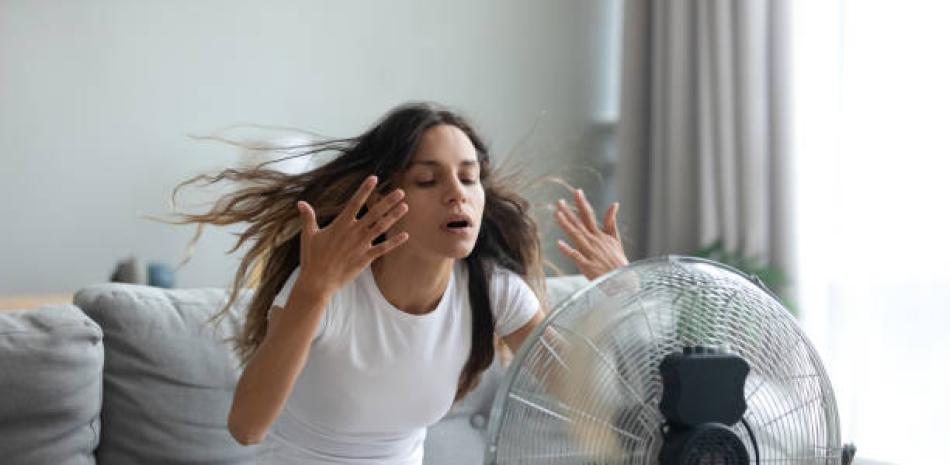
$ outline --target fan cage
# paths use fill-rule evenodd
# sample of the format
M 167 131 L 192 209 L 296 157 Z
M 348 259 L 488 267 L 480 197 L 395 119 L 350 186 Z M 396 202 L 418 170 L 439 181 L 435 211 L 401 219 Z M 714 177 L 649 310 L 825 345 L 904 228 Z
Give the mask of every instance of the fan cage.
M 765 287 L 745 274 L 721 264 L 692 257 L 671 256 L 639 261 L 598 278 L 557 306 L 526 340 L 503 380 L 493 405 L 485 454 L 485 464 L 657 464 L 663 441 L 664 419 L 659 409 L 662 387 L 659 365 L 663 358 L 688 346 L 705 346 L 739 355 L 751 365 L 745 384 L 746 420 L 758 443 L 759 463 L 808 464 L 841 464 L 841 449 L 838 415 L 830 382 L 817 354 L 795 320 Z M 751 463 L 757 463 L 751 439 L 743 424 L 728 425 L 748 449 Z

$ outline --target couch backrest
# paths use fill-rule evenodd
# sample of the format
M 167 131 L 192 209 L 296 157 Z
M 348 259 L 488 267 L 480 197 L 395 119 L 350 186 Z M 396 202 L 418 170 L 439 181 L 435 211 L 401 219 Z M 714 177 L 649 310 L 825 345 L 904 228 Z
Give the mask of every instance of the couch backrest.
M 101 327 L 105 337 L 105 359 L 103 375 L 102 436 L 96 455 L 100 465 L 154 464 L 254 464 L 255 448 L 242 446 L 232 439 L 226 428 L 226 420 L 238 374 L 238 362 L 226 340 L 238 333 L 244 302 L 222 320 L 219 326 L 206 325 L 207 319 L 220 309 L 226 297 L 222 289 L 168 290 L 145 286 L 122 284 L 103 284 L 84 289 L 75 295 L 75 303 Z
M 9 465 L 40 464 L 86 465 L 94 463 L 93 453 L 100 440 L 100 411 L 102 395 L 103 335 L 99 327 L 79 309 L 71 305 L 49 305 L 33 309 L 0 312 L 0 463 Z

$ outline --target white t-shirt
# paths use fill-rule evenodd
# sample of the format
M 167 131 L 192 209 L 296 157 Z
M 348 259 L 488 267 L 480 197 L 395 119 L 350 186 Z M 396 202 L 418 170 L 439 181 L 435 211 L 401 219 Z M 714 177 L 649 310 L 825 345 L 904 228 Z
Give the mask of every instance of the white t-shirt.
M 315 333 L 308 360 L 285 406 L 263 442 L 258 458 L 258 465 L 304 465 L 345 464 L 421 465 L 426 428 L 439 420 L 451 407 L 464 364 L 468 358 L 471 345 L 471 313 L 468 292 L 468 271 L 463 260 L 456 260 L 446 291 L 435 309 L 423 315 L 413 315 L 397 309 L 384 298 L 369 267 L 334 294 Z M 517 273 L 495 266 L 489 283 L 489 295 L 496 322 L 495 332 L 504 337 L 526 324 L 539 308 L 539 301 L 525 281 Z M 284 307 L 300 269 L 293 272 L 274 301 L 273 306 Z

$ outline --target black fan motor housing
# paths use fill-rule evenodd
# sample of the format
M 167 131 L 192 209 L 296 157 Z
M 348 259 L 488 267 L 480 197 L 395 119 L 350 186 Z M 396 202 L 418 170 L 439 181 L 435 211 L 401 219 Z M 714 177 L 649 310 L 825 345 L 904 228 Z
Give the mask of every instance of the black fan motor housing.
M 741 420 L 747 408 L 744 397 L 744 384 L 750 368 L 747 362 L 735 354 L 721 353 L 707 347 L 688 347 L 681 353 L 676 353 L 666 356 L 660 364 L 660 370 L 663 381 L 663 392 L 659 407 L 667 422 L 666 438 L 660 454 L 661 464 L 666 465 L 748 463 L 749 454 L 739 437 L 730 428 Z
M 696 426 L 706 423 L 736 424 L 744 415 L 746 408 L 744 393 L 745 380 L 750 368 L 747 362 L 737 355 L 716 352 L 709 348 L 696 347 L 666 356 L 660 364 L 660 370 L 663 381 L 663 392 L 659 408 L 669 423 L 680 426 Z

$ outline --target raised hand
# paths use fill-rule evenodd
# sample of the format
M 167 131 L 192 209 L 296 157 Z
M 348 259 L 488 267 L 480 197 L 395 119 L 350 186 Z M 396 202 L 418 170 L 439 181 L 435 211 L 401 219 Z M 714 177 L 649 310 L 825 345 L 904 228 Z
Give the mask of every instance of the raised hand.
M 599 227 L 592 208 L 585 197 L 582 190 L 578 189 L 573 194 L 578 213 L 576 215 L 563 199 L 559 200 L 554 215 L 556 220 L 573 244 L 573 247 L 561 240 L 557 241 L 558 249 L 573 261 L 579 270 L 590 280 L 614 269 L 629 264 L 624 252 L 616 223 L 616 215 L 620 205 L 615 202 L 605 212 L 603 228 Z
M 328 225 L 323 228 L 318 227 L 314 210 L 307 202 L 299 201 L 297 206 L 301 216 L 300 254 L 301 270 L 297 285 L 311 286 L 308 291 L 328 294 L 333 293 L 355 277 L 376 258 L 394 249 L 405 242 L 409 236 L 405 231 L 374 246 L 372 240 L 385 232 L 408 211 L 408 205 L 401 201 L 405 193 L 400 189 L 396 189 L 378 202 L 357 220 L 356 215 L 372 193 L 377 183 L 377 176 L 369 176 L 362 184 L 340 214 Z

